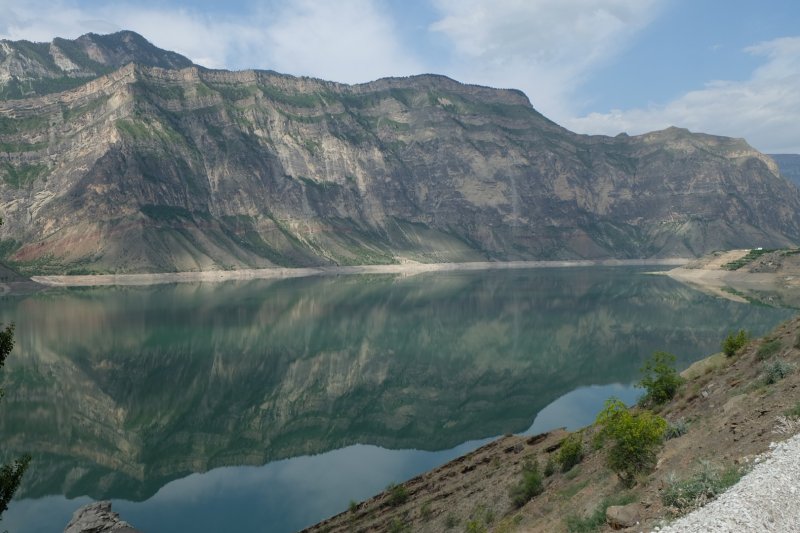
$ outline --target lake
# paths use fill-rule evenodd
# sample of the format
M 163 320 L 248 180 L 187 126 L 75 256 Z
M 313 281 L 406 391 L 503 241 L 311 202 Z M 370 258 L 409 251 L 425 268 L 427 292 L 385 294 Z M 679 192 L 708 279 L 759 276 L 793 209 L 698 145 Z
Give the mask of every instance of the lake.
M 0 437 L 6 459 L 29 451 L 34 461 L 0 526 L 14 532 L 62 531 L 74 510 L 94 499 L 111 499 L 122 518 L 146 532 L 293 531 L 347 509 L 349 501 L 368 498 L 392 482 L 402 481 L 469 451 L 493 437 L 507 433 L 538 432 L 561 426 L 576 428 L 589 423 L 611 394 L 632 403 L 642 362 L 656 349 L 675 353 L 682 368 L 716 350 L 728 331 L 742 327 L 760 335 L 794 314 L 790 310 L 738 303 L 708 296 L 642 268 L 620 267 L 440 273 L 411 276 L 370 275 L 124 287 L 58 289 L 0 300 L 0 321 L 16 323 L 16 345 L 4 371 L 5 398 L 0 406 Z

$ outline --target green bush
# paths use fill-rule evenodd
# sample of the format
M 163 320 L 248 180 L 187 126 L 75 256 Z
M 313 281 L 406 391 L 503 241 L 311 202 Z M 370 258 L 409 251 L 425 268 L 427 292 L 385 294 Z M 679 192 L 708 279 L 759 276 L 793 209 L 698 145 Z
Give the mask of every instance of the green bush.
M 633 413 L 618 399 L 612 398 L 606 401 L 605 409 L 597 415 L 596 424 L 602 428 L 597 437 L 603 441 L 608 438 L 614 442 L 608 452 L 608 465 L 618 476 L 625 485 L 630 486 L 634 484 L 636 476 L 651 469 L 656 464 L 656 452 L 661 443 L 667 427 L 666 420 L 648 411 Z
M 667 427 L 665 431 L 664 438 L 665 441 L 670 439 L 677 438 L 687 433 L 688 429 L 688 426 L 684 418 L 682 418 L 674 422 L 668 422 Z
M 411 529 L 409 524 L 404 523 L 401 519 L 395 518 L 391 520 L 388 526 L 388 531 L 391 533 L 410 533 Z
M 522 478 L 517 485 L 513 486 L 510 490 L 510 496 L 515 507 L 521 507 L 526 503 L 543 491 L 543 477 L 538 465 L 538 461 L 534 460 L 532 461 L 526 461 L 522 469 Z
M 729 333 L 728 335 L 721 344 L 721 347 L 726 356 L 731 357 L 735 355 L 738 351 L 746 345 L 749 340 L 749 335 L 745 330 L 741 329 L 736 333 Z
M 673 398 L 683 381 L 674 368 L 675 356 L 666 352 L 659 351 L 654 353 L 652 357 L 646 361 L 641 370 L 643 376 L 637 386 L 646 390 L 645 394 L 639 402 L 644 406 L 656 406 L 665 404 Z
M 428 522 L 432 518 L 433 514 L 430 501 L 423 504 L 420 510 L 420 517 L 424 522 Z
M 556 459 L 561 468 L 561 472 L 566 472 L 581 461 L 583 457 L 583 447 L 582 438 L 580 433 L 573 433 L 563 440 Z
M 777 353 L 782 347 L 781 343 L 779 339 L 773 339 L 763 343 L 758 349 L 756 354 L 757 360 L 765 360 L 771 357 Z
M 555 462 L 552 457 L 550 457 L 545 465 L 543 472 L 543 473 L 545 477 L 549 477 L 555 473 L 556 465 L 555 467 Z
M 723 470 L 708 463 L 704 462 L 699 470 L 687 479 L 683 480 L 670 479 L 662 493 L 662 501 L 665 506 L 672 509 L 675 514 L 683 514 L 704 505 L 736 483 L 742 476 L 744 472 L 740 468 L 733 467 Z
M 388 485 L 386 490 L 388 493 L 388 498 L 387 502 L 389 506 L 394 507 L 400 506 L 408 500 L 409 496 L 406 489 L 403 485 L 393 484 Z
M 789 409 L 784 412 L 784 415 L 791 418 L 800 418 L 800 402 L 798 402 L 795 406 Z
M 467 522 L 465 531 L 468 533 L 487 533 L 488 531 L 487 526 L 481 523 L 477 520 L 472 520 Z
M 795 370 L 793 365 L 782 360 L 775 360 L 770 363 L 765 365 L 764 369 L 763 378 L 765 384 L 768 385 L 776 383 L 787 376 Z

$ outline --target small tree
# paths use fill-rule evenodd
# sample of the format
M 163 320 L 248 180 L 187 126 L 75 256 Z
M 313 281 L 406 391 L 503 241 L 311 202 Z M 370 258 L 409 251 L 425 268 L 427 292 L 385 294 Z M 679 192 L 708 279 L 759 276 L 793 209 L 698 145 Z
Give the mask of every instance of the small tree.
M 528 460 L 523 464 L 522 473 L 522 479 L 509 490 L 509 494 L 515 507 L 521 507 L 534 497 L 542 493 L 543 489 L 543 477 L 539 467 L 538 461 L 534 459 L 533 461 Z
M 666 352 L 657 351 L 645 363 L 641 370 L 643 376 L 637 386 L 646 390 L 645 394 L 640 401 L 643 406 L 657 406 L 665 404 L 673 398 L 683 381 L 674 368 L 675 362 L 675 356 Z
M 581 435 L 580 433 L 573 433 L 563 440 L 556 459 L 561 467 L 562 472 L 567 472 L 580 462 L 583 457 L 583 445 Z
M 618 399 L 612 398 L 606 401 L 605 408 L 597 415 L 596 424 L 602 427 L 598 437 L 601 443 L 608 437 L 614 442 L 608 452 L 608 465 L 618 476 L 626 486 L 632 486 L 637 475 L 653 468 L 656 462 L 656 452 L 662 441 L 667 425 L 665 420 L 649 411 L 642 411 L 634 414 Z
M 0 518 L 7 509 L 9 503 L 13 497 L 22 479 L 22 477 L 30 461 L 30 456 L 27 455 L 10 463 L 1 465 L 0 468 Z M 0 370 L 4 365 L 7 357 L 14 347 L 13 332 L 14 334 L 14 324 L 8 326 L 0 332 Z M 0 388 L 0 399 L 5 392 Z
M 729 333 L 727 337 L 722 341 L 721 346 L 722 350 L 727 357 L 732 357 L 742 348 L 746 345 L 749 339 L 749 335 L 746 330 L 741 329 L 735 333 Z

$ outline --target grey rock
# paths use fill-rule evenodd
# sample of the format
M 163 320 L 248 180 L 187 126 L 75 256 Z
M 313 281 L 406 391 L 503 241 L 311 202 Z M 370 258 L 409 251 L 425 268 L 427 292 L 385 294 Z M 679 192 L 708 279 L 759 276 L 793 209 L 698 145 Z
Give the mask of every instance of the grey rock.
M 118 513 L 111 511 L 111 501 L 98 501 L 86 505 L 78 509 L 73 515 L 72 519 L 66 527 L 63 533 L 104 533 L 108 532 L 121 533 L 141 533 L 126 522 L 121 520 Z
M 638 503 L 632 503 L 624 506 L 611 506 L 607 508 L 606 515 L 606 520 L 610 527 L 614 529 L 623 529 L 635 526 L 640 522 L 643 512 L 642 506 Z

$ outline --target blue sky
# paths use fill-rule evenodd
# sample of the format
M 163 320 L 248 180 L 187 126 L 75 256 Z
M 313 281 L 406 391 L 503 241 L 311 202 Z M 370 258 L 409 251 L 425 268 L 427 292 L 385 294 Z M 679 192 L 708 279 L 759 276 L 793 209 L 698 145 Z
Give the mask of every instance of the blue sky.
M 800 153 L 800 3 L 795 0 L 489 0 L 270 0 L 258 2 L 245 0 L 149 0 L 105 2 L 94 0 L 0 0 L 0 38 L 48 41 L 56 36 L 73 37 L 91 31 L 102 33 L 131 28 L 159 46 L 185 54 L 199 64 L 217 68 L 260 68 L 351 83 L 367 81 L 384 76 L 436 72 L 462 81 L 524 90 L 538 110 L 564 126 L 581 133 L 636 134 L 673 125 L 715 134 L 743 137 L 762 151 Z

